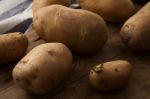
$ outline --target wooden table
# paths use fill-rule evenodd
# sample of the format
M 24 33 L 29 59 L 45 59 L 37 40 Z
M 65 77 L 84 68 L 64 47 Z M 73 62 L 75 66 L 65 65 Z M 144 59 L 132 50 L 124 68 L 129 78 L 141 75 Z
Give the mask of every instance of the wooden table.
M 0 99 L 150 99 L 150 53 L 138 53 L 130 51 L 127 47 L 124 46 L 120 39 L 119 33 L 121 26 L 120 24 L 108 24 L 109 30 L 109 39 L 107 43 L 102 50 L 98 53 L 94 55 L 88 56 L 90 55 L 74 55 L 74 61 L 73 66 L 74 68 L 68 77 L 55 89 L 51 92 L 46 95 L 42 96 L 35 96 L 27 93 L 14 84 L 12 80 L 11 72 L 13 68 L 15 65 L 15 63 L 4 64 L 0 66 Z M 127 60 L 131 62 L 133 66 L 133 72 L 131 77 L 127 86 L 121 89 L 112 92 L 104 93 L 98 91 L 92 88 L 89 83 L 88 78 L 89 71 L 91 67 L 102 62 L 110 61 L 115 60 L 119 60 L 117 59 L 122 59 Z M 43 40 L 39 40 L 39 38 L 34 31 L 31 31 L 25 34 L 29 37 L 29 48 L 28 50 L 32 49 L 33 47 L 44 42 Z

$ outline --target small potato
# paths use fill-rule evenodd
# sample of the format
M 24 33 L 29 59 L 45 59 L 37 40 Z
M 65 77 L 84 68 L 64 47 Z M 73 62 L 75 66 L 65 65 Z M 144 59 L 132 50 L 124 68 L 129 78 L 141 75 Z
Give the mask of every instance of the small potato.
M 126 46 L 127 45 L 130 48 L 135 51 L 150 51 L 150 2 L 148 3 L 142 8 L 133 16 L 126 21 L 121 30 L 120 33 L 122 40 Z
M 90 72 L 89 78 L 90 80 L 91 85 L 95 88 L 101 91 L 110 91 L 123 87 L 127 82 L 131 73 L 131 64 L 129 62 L 122 60 L 116 60 L 118 61 L 113 61 L 104 63 L 99 65 L 97 65 L 94 67 L 93 68 Z
M 34 21 L 33 22 L 34 28 L 39 36 L 43 39 L 48 42 L 59 42 L 64 44 L 68 47 L 74 52 L 80 53 L 82 54 L 95 53 L 99 51 L 104 45 L 106 42 L 108 37 L 107 34 L 108 30 L 106 24 L 102 18 L 98 15 L 89 11 L 84 10 L 80 9 L 76 9 L 68 8 L 64 6 L 60 5 L 53 5 L 51 6 L 50 6 L 39 9 L 34 17 Z
M 16 33 L 12 33 L 4 34 L 0 35 L 0 64 L 16 60 L 22 57 L 25 53 L 28 46 L 28 41 L 26 36 L 19 32 L 14 32 Z
M 82 9 L 85 9 L 96 13 L 103 17 L 106 21 L 113 22 L 122 22 L 124 21 L 131 16 L 134 12 L 134 7 L 135 9 L 134 5 L 131 0 L 77 0 L 80 5 Z
M 47 93 L 56 87 L 64 78 L 70 71 L 72 67 L 72 54 L 68 48 L 63 44 L 59 43 L 45 43 L 47 44 L 42 44 L 34 48 L 17 64 L 13 70 L 12 74 L 13 76 L 14 82 L 18 85 L 23 89 L 31 93 L 39 95 L 42 95 Z

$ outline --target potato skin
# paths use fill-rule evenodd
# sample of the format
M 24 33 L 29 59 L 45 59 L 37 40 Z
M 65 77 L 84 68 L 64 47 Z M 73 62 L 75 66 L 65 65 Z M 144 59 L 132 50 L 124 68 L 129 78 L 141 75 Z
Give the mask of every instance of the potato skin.
M 59 5 L 53 5 L 41 9 L 37 12 L 35 17 L 33 18 L 35 19 L 33 23 L 35 29 L 41 38 L 49 42 L 58 42 L 63 43 L 66 45 L 74 52 L 85 54 L 90 53 L 95 53 L 99 51 L 106 42 L 107 40 L 107 27 L 103 19 L 98 15 L 89 11 L 84 10 L 80 9 L 75 9 L 69 8 Z
M 150 43 L 149 45 L 150 39 L 150 2 L 148 3 L 140 10 L 133 16 L 126 21 L 121 30 L 120 33 L 122 40 L 126 46 L 127 45 L 130 48 L 135 51 L 149 51 L 150 49 Z
M 134 13 L 134 5 L 131 0 L 77 0 L 80 5 L 82 9 L 85 9 L 96 13 L 103 17 L 106 21 L 113 22 L 122 22 L 124 21 Z
M 116 60 L 118 61 L 113 61 L 104 63 L 96 66 L 94 67 L 93 68 L 90 72 L 89 77 L 91 85 L 98 90 L 103 91 L 110 91 L 115 90 L 124 86 L 127 82 L 130 76 L 131 72 L 131 64 L 129 62 L 122 60 Z
M 35 11 L 43 7 L 44 7 L 54 4 L 58 4 L 66 6 L 69 6 L 69 0 L 33 0 L 33 15 Z
M 58 4 L 66 6 L 69 6 L 69 0 L 33 0 L 33 9 L 34 11 L 39 9 L 43 7 L 50 6 L 48 5 Z
M 40 8 L 48 6 L 55 4 L 58 4 L 66 6 L 69 6 L 69 2 L 70 4 L 69 0 L 33 0 L 33 9 L 32 7 L 33 17 L 34 17 L 37 10 L 38 11 Z M 34 22 L 34 18 L 33 19 Z
M 16 60 L 20 58 L 24 55 L 26 50 L 28 46 L 28 41 L 26 36 L 19 32 L 14 32 L 16 33 L 12 33 L 4 34 L 0 35 L 0 64 Z
M 12 72 L 13 78 L 15 83 L 28 92 L 38 95 L 42 95 L 47 93 L 57 86 L 64 78 L 70 71 L 72 67 L 72 55 L 70 51 L 64 44 L 58 43 L 45 43 L 47 44 L 42 44 L 36 47 L 32 50 L 17 64 L 13 70 L 13 74 Z

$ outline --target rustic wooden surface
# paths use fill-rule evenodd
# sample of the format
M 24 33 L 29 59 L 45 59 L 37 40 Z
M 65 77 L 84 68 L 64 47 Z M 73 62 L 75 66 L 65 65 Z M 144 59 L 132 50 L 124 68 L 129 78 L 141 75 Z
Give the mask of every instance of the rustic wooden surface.
M 74 55 L 74 58 L 73 69 L 69 76 L 55 89 L 47 94 L 48 95 L 40 96 L 35 96 L 27 93 L 14 84 L 12 80 L 11 72 L 14 66 L 15 66 L 15 62 L 10 64 L 11 63 L 7 64 L 0 65 L 0 99 L 150 99 L 150 76 L 149 78 L 150 72 L 150 53 L 143 53 L 133 52 L 129 50 L 128 49 L 128 48 L 124 46 L 120 39 L 119 33 L 121 26 L 122 25 L 116 24 L 108 24 L 109 30 L 109 39 L 106 45 L 97 54 L 93 55 Z M 105 92 L 100 92 L 92 88 L 89 83 L 88 78 L 89 71 L 91 67 L 102 62 L 110 61 L 115 60 L 119 60 L 117 59 L 122 59 L 127 60 L 131 62 L 133 66 L 133 72 L 131 77 L 127 86 L 121 89 L 111 92 L 103 93 Z M 32 49 L 32 48 L 40 43 L 40 44 L 44 43 L 44 41 L 39 39 L 39 38 L 35 33 L 34 31 L 31 31 L 25 34 L 28 36 L 29 42 L 29 46 L 28 51 Z

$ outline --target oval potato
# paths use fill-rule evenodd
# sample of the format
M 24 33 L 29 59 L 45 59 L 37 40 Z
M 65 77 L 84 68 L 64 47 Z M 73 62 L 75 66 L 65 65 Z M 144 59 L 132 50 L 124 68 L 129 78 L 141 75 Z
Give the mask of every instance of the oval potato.
M 140 10 L 133 16 L 126 21 L 121 30 L 120 33 L 122 40 L 124 43 L 126 45 L 133 50 L 138 51 L 149 51 L 150 49 L 150 43 L 149 45 L 150 39 L 150 2 L 148 3 Z
M 120 22 L 124 21 L 131 16 L 134 12 L 134 5 L 131 0 L 77 0 L 80 5 L 82 9 L 85 9 L 96 13 L 103 17 L 106 21 L 113 22 Z
M 42 95 L 47 93 L 56 87 L 64 78 L 70 71 L 72 67 L 72 54 L 68 48 L 63 44 L 59 43 L 45 43 L 47 44 L 42 44 L 34 48 L 17 64 L 13 70 L 13 74 L 12 72 L 13 78 L 15 83 L 28 92 L 39 95 Z
M 0 64 L 12 61 L 17 60 L 22 57 L 25 53 L 28 46 L 28 41 L 26 36 L 19 32 L 14 32 L 16 33 L 12 33 L 4 34 L 0 35 Z
M 115 90 L 122 87 L 127 83 L 131 73 L 131 64 L 129 62 L 122 60 L 116 60 L 118 61 L 113 61 L 104 63 L 99 65 L 97 65 L 94 67 L 93 68 L 90 72 L 89 78 L 90 80 L 91 85 L 98 90 L 103 91 L 110 91 Z
M 98 15 L 89 11 L 84 10 L 80 9 L 76 9 L 68 8 L 64 6 L 58 5 L 54 5 L 46 7 L 39 9 L 39 10 L 34 17 L 34 19 L 33 24 L 36 31 L 42 39 L 43 39 L 49 42 L 58 42 L 63 43 L 69 47 L 72 51 L 79 53 L 87 54 L 88 53 L 95 53 L 99 51 L 106 42 L 108 37 L 107 35 L 108 30 L 106 24 L 102 18 Z

